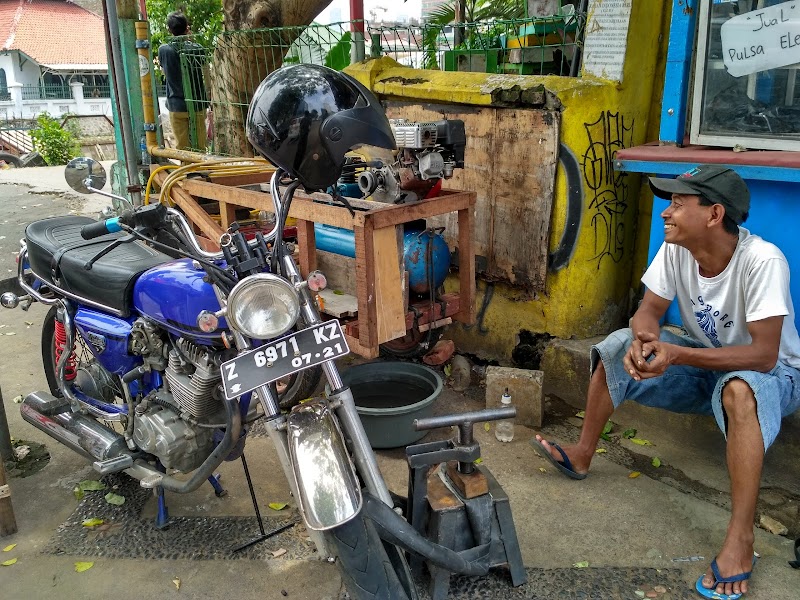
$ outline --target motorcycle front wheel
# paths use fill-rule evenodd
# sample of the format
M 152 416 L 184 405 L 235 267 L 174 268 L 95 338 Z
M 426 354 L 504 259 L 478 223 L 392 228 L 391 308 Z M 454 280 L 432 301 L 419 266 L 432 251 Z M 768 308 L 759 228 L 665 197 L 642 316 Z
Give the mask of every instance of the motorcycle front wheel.
M 361 514 L 341 526 L 325 532 L 325 542 L 337 557 L 337 565 L 348 593 L 352 600 L 413 600 L 417 598 L 407 567 L 399 549 L 393 546 L 386 547 L 377 532 L 371 521 Z M 395 559 L 390 559 L 390 553 L 396 554 Z

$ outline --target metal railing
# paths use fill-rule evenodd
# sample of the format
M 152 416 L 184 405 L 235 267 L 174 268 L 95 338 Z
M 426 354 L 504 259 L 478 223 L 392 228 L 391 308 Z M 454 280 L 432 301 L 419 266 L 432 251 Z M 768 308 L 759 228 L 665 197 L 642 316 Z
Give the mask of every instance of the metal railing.
M 28 100 L 66 99 L 72 99 L 70 86 L 66 84 L 36 84 L 32 85 L 22 85 L 22 100 Z
M 577 76 L 586 18 L 582 12 L 554 16 L 450 25 L 393 26 L 363 22 L 365 35 L 365 54 L 372 57 L 390 56 L 402 64 L 413 68 L 527 75 Z M 302 63 L 318 64 L 341 70 L 350 64 L 352 46 L 351 21 L 325 25 L 313 23 L 307 26 L 286 27 L 224 32 L 216 36 L 209 47 L 200 47 L 196 42 L 188 45 L 182 37 L 171 40 L 179 55 L 183 71 L 184 95 L 188 105 L 196 108 L 190 111 L 190 119 L 202 117 L 200 110 L 210 103 L 214 116 L 214 130 L 225 136 L 231 131 L 242 130 L 251 98 L 260 81 L 270 72 L 284 65 Z M 213 153 L 240 155 L 250 150 L 241 132 L 213 147 Z M 198 77 L 200 65 L 206 73 Z M 190 134 L 196 129 L 191 121 Z

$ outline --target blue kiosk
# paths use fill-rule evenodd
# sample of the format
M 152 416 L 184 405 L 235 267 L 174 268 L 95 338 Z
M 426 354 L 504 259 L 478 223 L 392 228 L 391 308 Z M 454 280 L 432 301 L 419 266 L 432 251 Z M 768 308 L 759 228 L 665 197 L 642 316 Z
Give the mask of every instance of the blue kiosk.
M 673 0 L 673 5 L 660 126 L 659 142 L 617 151 L 615 170 L 662 176 L 677 176 L 698 163 L 722 164 L 735 170 L 746 182 L 751 192 L 751 211 L 744 227 L 779 246 L 793 267 L 800 264 L 800 94 L 795 77 L 800 67 L 800 3 L 764 0 Z M 656 197 L 653 204 L 648 257 L 649 263 L 663 242 L 663 223 L 659 215 L 667 205 L 666 201 Z M 800 303 L 800 271 L 792 270 L 791 290 L 796 308 Z M 674 303 L 665 317 L 668 323 L 680 324 L 677 307 Z M 796 316 L 796 324 L 800 329 L 800 317 Z

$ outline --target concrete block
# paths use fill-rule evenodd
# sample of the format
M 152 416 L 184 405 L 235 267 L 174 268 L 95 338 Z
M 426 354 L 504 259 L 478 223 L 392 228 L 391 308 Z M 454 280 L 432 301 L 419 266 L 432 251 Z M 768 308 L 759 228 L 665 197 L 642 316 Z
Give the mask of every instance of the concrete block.
M 605 336 L 579 340 L 553 339 L 542 355 L 541 367 L 545 374 L 543 391 L 545 395 L 558 397 L 569 404 L 578 408 L 585 408 L 586 398 L 590 375 L 590 351 L 592 345 L 603 340 Z
M 491 366 L 486 368 L 486 408 L 492 408 L 499 407 L 501 397 L 507 387 L 512 398 L 512 403 L 517 409 L 516 423 L 533 428 L 538 428 L 542 426 L 543 408 L 542 392 L 543 376 L 543 371 Z

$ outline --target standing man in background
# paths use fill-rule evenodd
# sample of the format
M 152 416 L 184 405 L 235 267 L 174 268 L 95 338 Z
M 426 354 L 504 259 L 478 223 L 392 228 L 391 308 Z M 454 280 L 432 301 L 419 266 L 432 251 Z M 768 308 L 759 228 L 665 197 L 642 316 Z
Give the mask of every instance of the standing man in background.
M 158 58 L 166 79 L 166 103 L 172 128 L 177 141 L 177 149 L 195 149 L 205 153 L 206 147 L 206 111 L 208 107 L 208 101 L 204 83 L 203 70 L 206 63 L 205 49 L 186 38 L 163 44 L 158 48 Z M 166 26 L 173 37 L 186 36 L 190 34 L 188 20 L 182 12 L 178 11 L 168 14 Z M 187 100 L 184 93 L 184 76 L 191 91 L 191 98 Z M 192 126 L 196 136 L 196 146 L 190 143 L 189 131 Z M 181 54 L 184 58 L 187 73 L 184 73 L 181 64 Z

